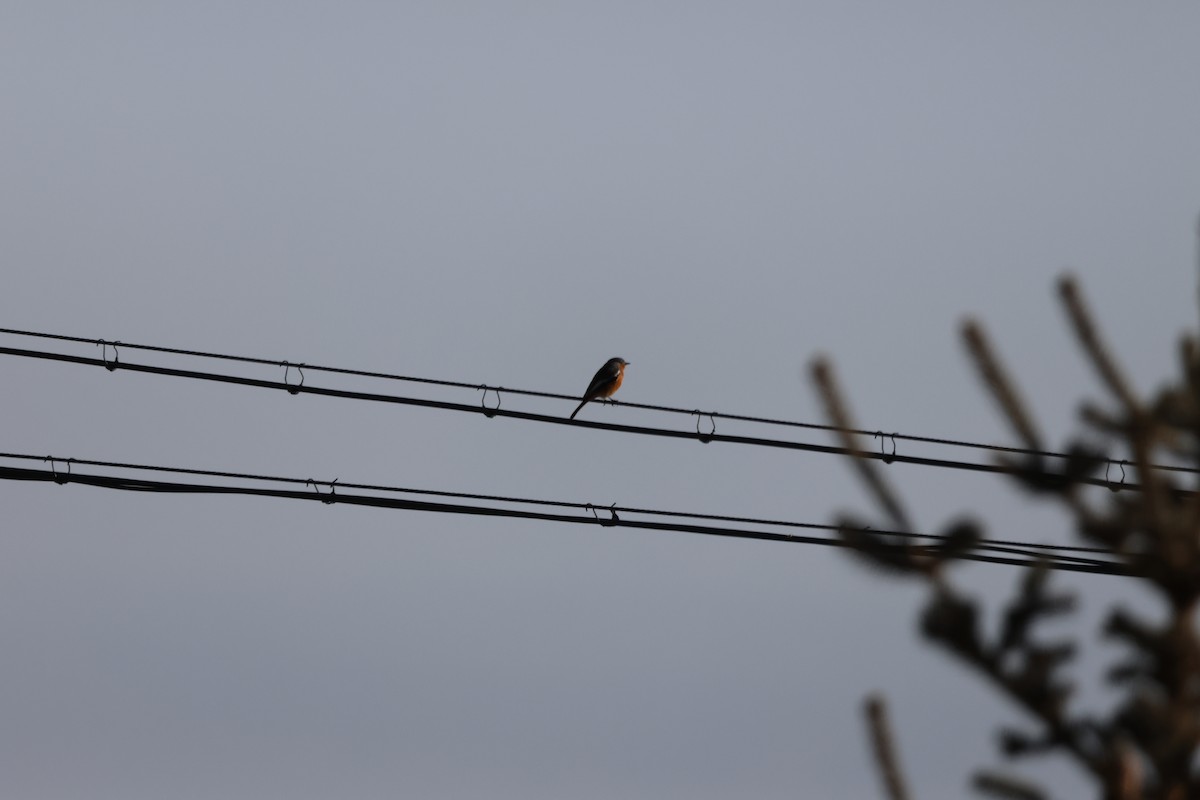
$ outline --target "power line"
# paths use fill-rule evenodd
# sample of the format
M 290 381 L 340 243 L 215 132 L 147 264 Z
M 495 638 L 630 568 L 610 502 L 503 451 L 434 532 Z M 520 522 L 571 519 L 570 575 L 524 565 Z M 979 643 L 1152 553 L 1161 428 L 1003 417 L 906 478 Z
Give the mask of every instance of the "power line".
M 826 445 L 788 440 L 661 428 L 575 419 L 487 406 L 487 391 L 479 405 L 407 396 L 322 387 L 288 382 L 286 371 L 283 382 L 218 373 L 108 360 L 106 356 L 99 358 L 0 346 L 0 354 L 94 366 L 103 366 L 111 371 L 122 370 L 249 386 L 255 388 L 275 390 L 284 389 L 292 394 L 312 394 L 330 397 L 418 406 L 561 425 L 571 425 L 643 435 L 786 449 L 844 456 L 860 456 L 890 463 L 901 463 L 996 474 L 1010 474 L 1011 469 L 1003 464 L 972 462 L 876 451 L 857 451 L 838 445 Z M 1106 478 L 1079 476 L 1076 482 L 1113 489 L 1140 490 L 1140 485 L 1129 482 L 1114 483 Z M 535 393 L 491 387 L 471 387 L 489 391 L 525 394 Z M 299 369 L 312 369 L 303 365 L 287 365 Z M 278 362 L 266 362 L 278 366 Z
M 485 392 L 484 403 L 488 391 L 522 396 L 578 401 L 578 396 L 523 389 L 496 387 L 480 384 L 319 365 L 299 363 L 270 359 L 167 347 L 4 328 L 0 328 L 0 334 L 29 337 L 99 346 L 103 349 L 101 363 L 111 369 L 130 367 L 119 361 L 119 349 L 126 349 L 278 367 L 293 367 L 299 370 L 406 382 L 452 388 L 462 388 Z M 1066 453 L 945 438 L 899 433 L 886 433 L 881 430 L 849 429 L 850 433 L 881 439 L 881 448 L 885 439 L 937 445 L 975 449 L 999 453 L 1065 459 L 1069 457 Z M 837 426 L 755 416 L 702 411 L 683 408 L 622 401 L 620 405 L 624 407 L 697 417 L 697 425 L 706 417 L 711 421 L 714 435 L 716 419 L 837 433 Z M 1157 470 L 1200 474 L 1200 468 L 1181 465 L 1153 464 L 1148 467 Z M 901 456 L 880 453 L 877 457 L 887 460 L 902 460 Z M 0 353 L 21 354 L 6 348 L 0 348 Z M 107 349 L 112 347 L 113 357 L 111 361 L 107 358 Z M 1106 480 L 1099 485 L 1113 485 Z
M 364 484 L 217 471 L 38 456 L 0 452 L 0 458 L 50 463 L 37 469 L 0 466 L 0 479 L 82 484 L 120 490 L 182 493 L 241 494 L 390 508 L 445 513 L 511 517 L 580 524 L 689 533 L 841 547 L 849 546 L 839 538 L 683 522 L 689 519 L 837 533 L 837 525 L 761 519 L 584 503 L 542 500 Z M 1110 560 L 1078 556 L 1071 553 L 1107 553 L 1102 549 L 983 539 L 973 551 L 960 556 L 965 560 L 1029 567 L 1042 560 L 1053 569 L 1113 575 L 1130 575 L 1128 567 Z M 285 484 L 306 488 L 287 488 L 203 484 L 73 472 L 73 465 Z M 345 494 L 346 489 L 450 498 L 563 509 L 559 512 L 440 502 L 374 495 Z M 873 534 L 922 541 L 921 548 L 945 541 L 947 537 L 877 529 Z M 666 517 L 673 522 L 632 519 L 627 515 Z
M 773 519 L 660 510 L 627 506 L 605 505 L 575 501 L 562 501 L 383 485 L 343 482 L 338 479 L 321 481 L 260 474 L 151 465 L 12 453 L 0 453 L 0 458 L 48 463 L 52 474 L 58 475 L 57 465 L 61 463 L 68 469 L 63 477 L 69 480 L 71 465 L 76 465 L 265 482 L 306 485 L 335 485 L 340 488 L 474 500 L 545 506 L 588 511 L 614 510 L 623 512 L 670 517 L 836 531 L 838 526 L 816 523 L 806 523 Z M 1108 553 L 1104 548 L 1039 544 L 1015 541 L 988 539 L 985 544 L 991 545 L 1034 548 L 1065 552 Z M 922 538 L 940 541 L 946 537 L 896 531 L 881 530 L 875 532 L 896 537 Z

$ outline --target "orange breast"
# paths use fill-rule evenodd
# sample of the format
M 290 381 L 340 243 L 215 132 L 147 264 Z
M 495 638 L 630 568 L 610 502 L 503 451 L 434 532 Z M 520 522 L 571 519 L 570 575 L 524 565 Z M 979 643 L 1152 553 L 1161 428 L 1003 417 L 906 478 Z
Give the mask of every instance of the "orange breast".
M 601 390 L 601 396 L 606 397 L 610 397 L 622 386 L 625 368 L 622 364 L 615 378 L 610 385 Z

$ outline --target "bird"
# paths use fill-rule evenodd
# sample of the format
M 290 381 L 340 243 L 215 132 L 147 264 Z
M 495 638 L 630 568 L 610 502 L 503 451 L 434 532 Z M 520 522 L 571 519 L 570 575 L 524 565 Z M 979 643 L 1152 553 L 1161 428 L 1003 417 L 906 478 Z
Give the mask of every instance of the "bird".
M 571 414 L 569 419 L 573 419 L 587 402 L 597 398 L 610 398 L 621 386 L 623 381 L 625 369 L 630 363 L 622 358 L 615 357 L 608 360 L 596 373 L 584 394 L 580 403 Z

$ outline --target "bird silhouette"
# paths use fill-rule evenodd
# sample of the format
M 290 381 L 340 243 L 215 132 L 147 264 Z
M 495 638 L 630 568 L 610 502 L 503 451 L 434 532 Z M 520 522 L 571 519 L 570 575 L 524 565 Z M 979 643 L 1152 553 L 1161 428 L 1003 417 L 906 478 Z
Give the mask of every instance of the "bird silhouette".
M 577 413 L 590 401 L 599 398 L 609 398 L 620 388 L 623 382 L 625 369 L 630 363 L 621 358 L 614 357 L 608 360 L 596 373 L 584 394 L 580 403 L 571 414 L 569 418 L 573 420 Z

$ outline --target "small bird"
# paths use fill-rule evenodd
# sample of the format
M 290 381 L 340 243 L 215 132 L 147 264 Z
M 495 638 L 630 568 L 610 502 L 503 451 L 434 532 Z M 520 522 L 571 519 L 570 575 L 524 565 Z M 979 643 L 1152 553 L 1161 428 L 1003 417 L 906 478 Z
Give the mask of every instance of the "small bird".
M 587 402 L 597 398 L 610 398 L 621 386 L 623 381 L 625 368 L 631 363 L 621 358 L 611 358 L 596 373 L 584 394 L 581 402 L 570 415 L 570 420 L 574 418 Z

